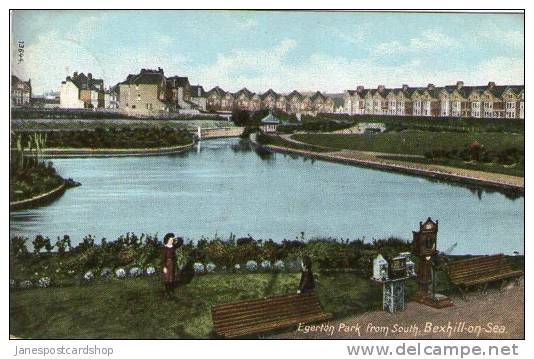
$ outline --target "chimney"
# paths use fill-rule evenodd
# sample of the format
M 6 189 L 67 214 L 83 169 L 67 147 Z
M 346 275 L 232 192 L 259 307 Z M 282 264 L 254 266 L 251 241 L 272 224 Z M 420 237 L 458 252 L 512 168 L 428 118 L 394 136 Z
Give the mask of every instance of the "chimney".
M 160 67 L 158 67 L 158 71 L 156 72 L 163 74 L 164 73 L 162 68 Z
M 358 85 L 356 91 L 358 92 L 362 92 L 364 90 L 364 86 L 359 85 L 359 87 Z
M 378 85 L 378 90 L 379 92 L 383 92 L 385 90 L 385 86 L 383 85 Z
M 201 97 L 201 90 L 200 85 L 198 88 L 197 86 L 197 91 L 198 97 Z
M 90 81 L 92 78 L 92 73 L 89 72 L 87 76 Z
M 73 77 L 77 77 L 78 76 L 78 72 L 76 70 L 73 75 Z
M 458 90 L 462 88 L 463 88 L 464 84 L 464 82 L 462 81 L 457 81 L 457 82 L 456 86 Z
M 495 87 L 495 82 L 489 82 L 488 85 L 489 88 L 491 89 Z

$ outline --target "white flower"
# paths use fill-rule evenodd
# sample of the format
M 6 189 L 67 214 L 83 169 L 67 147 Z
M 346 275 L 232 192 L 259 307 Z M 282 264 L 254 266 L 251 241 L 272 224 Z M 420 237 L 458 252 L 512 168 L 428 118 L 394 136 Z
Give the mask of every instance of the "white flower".
M 92 271 L 89 271 L 84 274 L 83 278 L 88 281 L 92 280 L 94 277 L 94 275 Z
M 246 268 L 250 271 L 256 271 L 258 267 L 257 262 L 253 260 L 248 260 L 246 264 Z
M 240 270 L 241 268 L 240 264 L 235 264 L 234 269 L 236 270 Z
M 285 265 L 283 261 L 281 260 L 277 260 L 274 264 L 275 269 L 281 271 L 283 271 L 285 269 Z
M 101 270 L 100 276 L 104 278 L 107 278 L 111 276 L 113 272 L 111 268 L 106 267 Z
M 141 276 L 143 272 L 140 268 L 136 267 L 132 267 L 129 271 L 129 275 L 132 277 L 136 277 Z
M 267 271 L 271 269 L 272 267 L 272 265 L 270 261 L 269 260 L 265 260 L 260 263 L 260 265 L 261 269 L 265 271 Z
M 206 271 L 210 273 L 215 271 L 216 267 L 216 265 L 215 264 L 210 262 L 211 263 L 206 264 Z
M 10 279 L 10 288 L 16 288 L 16 281 L 14 279 Z
M 197 262 L 193 264 L 194 272 L 197 273 L 203 273 L 205 271 L 205 267 L 204 264 Z
M 29 280 L 25 280 L 21 282 L 20 285 L 21 288 L 30 288 L 32 286 L 32 282 Z
M 122 268 L 117 268 L 119 269 L 115 270 L 115 274 L 117 278 L 124 278 L 126 275 L 126 271 Z
M 40 288 L 41 287 L 45 288 L 50 286 L 50 282 L 51 282 L 49 277 L 43 277 L 39 279 L 37 284 Z
M 150 266 L 146 268 L 146 274 L 149 275 L 153 275 L 157 272 L 156 271 L 155 267 L 151 266 Z

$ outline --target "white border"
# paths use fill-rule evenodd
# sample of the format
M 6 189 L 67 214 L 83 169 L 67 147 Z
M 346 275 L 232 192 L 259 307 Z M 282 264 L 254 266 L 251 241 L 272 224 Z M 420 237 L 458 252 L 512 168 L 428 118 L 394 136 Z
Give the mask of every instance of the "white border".
M 179 341 L 67 341 L 62 344 L 86 346 L 97 344 L 101 346 L 113 345 L 116 352 L 113 358 L 155 358 L 191 356 L 193 358 L 284 358 L 296 356 L 306 358 L 347 357 L 346 345 L 363 344 L 399 345 L 400 341 L 342 341 L 314 340 L 300 341 L 216 341 L 183 340 Z M 2 150 L 0 154 L 3 172 L 2 181 L 2 207 L 0 217 L 4 244 L 2 253 L 3 267 L 0 273 L 3 291 L 1 301 L 3 330 L 2 335 L 2 353 L 12 357 L 17 345 L 38 346 L 62 345 L 59 341 L 7 341 L 9 330 L 8 323 L 8 236 L 9 221 L 8 198 L 8 141 L 7 124 L 0 127 Z M 187 4 L 153 0 L 148 3 L 144 1 L 136 1 L 124 3 L 96 0 L 81 5 L 85 8 L 145 8 L 149 6 L 156 8 L 180 7 L 189 8 L 262 8 L 262 5 L 282 9 L 294 8 L 302 4 L 279 0 L 272 0 L 268 2 L 232 1 L 219 2 L 200 0 Z M 532 32 L 533 16 L 529 16 L 530 11 L 534 11 L 533 2 L 511 1 L 506 2 L 491 0 L 469 2 L 454 0 L 437 4 L 432 3 L 436 8 L 453 10 L 468 6 L 483 6 L 487 9 L 498 9 L 504 6 L 514 9 L 526 8 L 525 30 L 526 44 L 526 53 L 525 64 L 532 63 Z M 395 1 L 391 0 L 369 3 L 332 0 L 327 2 L 312 0 L 305 3 L 308 8 L 347 8 L 371 5 L 371 9 L 425 9 L 431 4 L 426 1 Z M 4 5 L 5 10 L 1 19 L 4 36 L 2 46 L 5 50 L 9 48 L 9 26 L 7 13 L 9 8 L 38 8 L 44 6 L 48 8 L 80 8 L 71 1 L 61 1 L 51 0 L 46 2 L 38 1 L 10 1 Z M 520 358 L 527 357 L 528 353 L 534 352 L 532 336 L 533 321 L 526 320 L 526 337 L 532 340 L 520 341 L 427 341 L 420 342 L 434 344 L 490 344 L 519 345 Z M 2 84 L 3 121 L 8 121 L 9 95 L 8 54 L 4 53 L 3 61 Z M 532 174 L 532 145 L 527 141 L 527 158 L 526 175 L 527 187 Z M 525 71 L 528 103 L 534 103 L 534 99 L 528 90 L 534 84 L 531 69 L 527 66 Z M 533 266 L 531 261 L 526 261 L 527 282 L 526 298 L 532 298 L 531 274 Z M 527 219 L 525 236 L 527 256 L 531 252 L 532 228 Z M 526 138 L 531 139 L 533 128 L 527 120 L 526 125 Z M 531 212 L 531 201 L 526 201 L 525 219 Z M 526 305 L 526 318 L 532 316 L 532 310 Z M 408 341 L 407 344 L 414 345 L 420 341 Z M 410 358 L 419 358 L 424 356 L 410 356 Z

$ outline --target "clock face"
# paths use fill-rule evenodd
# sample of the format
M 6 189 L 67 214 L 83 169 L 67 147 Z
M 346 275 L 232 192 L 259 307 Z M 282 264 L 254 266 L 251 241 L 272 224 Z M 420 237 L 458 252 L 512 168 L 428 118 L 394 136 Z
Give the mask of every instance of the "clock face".
M 424 227 L 424 229 L 429 230 L 430 230 L 434 227 L 433 226 L 431 223 L 427 223 Z

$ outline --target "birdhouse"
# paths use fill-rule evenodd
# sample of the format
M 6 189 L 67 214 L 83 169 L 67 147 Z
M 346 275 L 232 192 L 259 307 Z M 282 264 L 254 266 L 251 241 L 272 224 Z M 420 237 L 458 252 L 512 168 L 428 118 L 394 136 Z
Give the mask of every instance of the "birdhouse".
M 388 279 L 388 263 L 381 254 L 377 254 L 379 255 L 373 260 L 373 279 L 377 281 L 384 281 Z
M 411 277 L 416 276 L 416 272 L 415 263 L 412 261 L 410 252 L 403 252 L 398 255 L 406 258 L 406 276 Z
M 434 223 L 430 217 L 424 223 L 420 221 L 420 228 L 419 232 L 413 232 L 413 238 L 414 254 L 421 257 L 430 257 L 437 254 L 436 243 L 437 241 L 438 223 L 437 219 Z
M 392 258 L 389 263 L 389 278 L 391 279 L 395 279 L 402 278 L 406 277 L 406 257 L 402 256 L 399 256 Z

